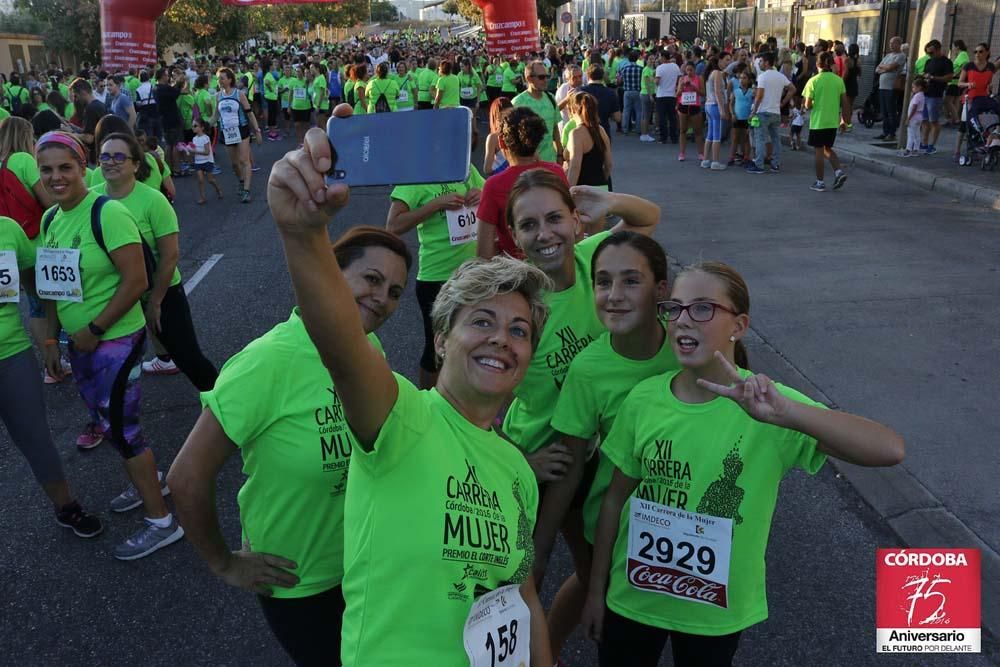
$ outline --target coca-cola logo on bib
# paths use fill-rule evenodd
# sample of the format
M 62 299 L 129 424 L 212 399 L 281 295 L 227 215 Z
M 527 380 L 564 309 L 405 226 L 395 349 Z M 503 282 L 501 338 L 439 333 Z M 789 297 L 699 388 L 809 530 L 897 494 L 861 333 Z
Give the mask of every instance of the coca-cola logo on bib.
M 727 608 L 726 588 L 722 585 L 685 572 L 666 567 L 655 566 L 633 559 L 628 560 L 628 573 L 629 581 L 635 588 L 650 590 L 714 605 L 723 608 Z

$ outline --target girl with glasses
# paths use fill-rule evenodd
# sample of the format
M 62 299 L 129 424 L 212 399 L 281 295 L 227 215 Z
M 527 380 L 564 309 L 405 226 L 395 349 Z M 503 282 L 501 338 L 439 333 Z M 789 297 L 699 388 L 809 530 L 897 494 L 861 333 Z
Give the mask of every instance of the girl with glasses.
M 179 227 L 176 213 L 164 194 L 140 183 L 150 168 L 137 141 L 130 133 L 109 135 L 102 144 L 99 161 L 106 182 L 94 187 L 92 191 L 122 202 L 134 216 L 143 240 L 150 251 L 155 272 L 152 283 L 141 299 L 147 327 L 163 348 L 153 360 L 142 365 L 143 371 L 152 374 L 172 374 L 182 371 L 199 391 L 208 391 L 213 387 L 218 374 L 214 366 L 203 354 L 197 340 L 188 304 L 177 266 L 179 259 Z
M 677 276 L 669 300 L 662 304 L 668 322 L 667 335 L 681 368 L 641 382 L 629 393 L 601 450 L 615 468 L 599 514 L 588 597 L 583 614 L 584 631 L 598 641 L 601 666 L 655 666 L 670 639 L 675 665 L 731 665 L 742 631 L 767 618 L 764 558 L 780 480 L 795 466 L 815 475 L 829 455 L 862 466 L 889 466 L 903 460 L 903 439 L 888 427 L 848 413 L 829 410 L 796 391 L 748 370 L 743 340 L 749 329 L 749 291 L 741 276 L 726 264 L 707 262 L 687 268 Z

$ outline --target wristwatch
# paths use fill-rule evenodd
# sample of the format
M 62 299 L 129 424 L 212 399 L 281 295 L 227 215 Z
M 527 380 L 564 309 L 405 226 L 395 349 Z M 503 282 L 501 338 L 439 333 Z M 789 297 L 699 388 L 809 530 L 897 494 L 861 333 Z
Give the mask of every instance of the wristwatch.
M 88 325 L 89 331 L 94 335 L 98 337 L 102 336 L 107 332 L 92 321 Z

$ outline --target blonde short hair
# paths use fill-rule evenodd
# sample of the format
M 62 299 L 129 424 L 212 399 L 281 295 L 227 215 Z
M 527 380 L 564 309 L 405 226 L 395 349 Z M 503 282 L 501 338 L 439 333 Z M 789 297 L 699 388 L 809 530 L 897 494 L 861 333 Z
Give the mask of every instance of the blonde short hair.
M 488 260 L 477 258 L 468 260 L 456 269 L 437 295 L 431 313 L 433 332 L 447 337 L 453 326 L 456 315 L 461 308 L 477 304 L 503 294 L 519 293 L 527 300 L 531 313 L 531 336 L 532 350 L 536 349 L 545 323 L 549 314 L 549 308 L 542 298 L 542 292 L 552 290 L 552 282 L 541 270 L 525 262 L 504 256 L 498 256 Z

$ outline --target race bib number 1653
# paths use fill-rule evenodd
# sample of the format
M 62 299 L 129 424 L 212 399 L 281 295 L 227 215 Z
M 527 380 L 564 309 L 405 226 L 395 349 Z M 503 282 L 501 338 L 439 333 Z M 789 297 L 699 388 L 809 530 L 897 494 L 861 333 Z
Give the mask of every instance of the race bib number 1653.
M 627 574 L 630 584 L 637 589 L 724 608 L 728 608 L 728 585 L 730 560 L 732 545 L 732 519 L 684 511 L 634 497 L 630 500 Z

